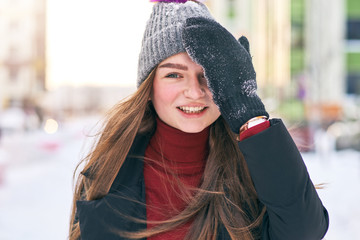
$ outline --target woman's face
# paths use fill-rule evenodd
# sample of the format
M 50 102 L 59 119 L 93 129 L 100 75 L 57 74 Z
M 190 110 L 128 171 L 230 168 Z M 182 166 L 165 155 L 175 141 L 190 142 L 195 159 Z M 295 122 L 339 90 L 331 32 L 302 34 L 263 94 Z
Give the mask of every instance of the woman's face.
M 218 108 L 213 101 L 211 92 L 208 88 L 202 67 L 191 60 L 187 53 L 180 53 L 166 59 L 159 64 L 155 73 L 153 84 L 153 89 L 151 99 L 155 109 L 160 119 L 167 124 L 184 132 L 193 133 L 200 132 L 214 122 L 220 115 Z

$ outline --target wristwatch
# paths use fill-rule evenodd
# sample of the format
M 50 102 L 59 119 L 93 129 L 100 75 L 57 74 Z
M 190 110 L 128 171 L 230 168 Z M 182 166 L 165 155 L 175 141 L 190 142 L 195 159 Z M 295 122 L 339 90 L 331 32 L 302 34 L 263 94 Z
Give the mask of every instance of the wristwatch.
M 265 116 L 258 116 L 253 118 L 252 118 L 245 123 L 245 124 L 241 126 L 239 133 L 241 134 L 243 132 L 248 129 L 264 122 L 268 120 L 269 119 Z

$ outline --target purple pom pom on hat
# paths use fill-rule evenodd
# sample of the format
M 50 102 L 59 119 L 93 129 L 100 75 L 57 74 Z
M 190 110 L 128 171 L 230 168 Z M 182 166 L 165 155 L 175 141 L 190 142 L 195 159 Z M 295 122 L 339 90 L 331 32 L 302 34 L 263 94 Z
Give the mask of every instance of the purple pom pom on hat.
M 170 3 L 168 2 L 180 3 L 184 3 L 188 1 L 189 0 L 150 0 L 150 2 L 167 2 Z

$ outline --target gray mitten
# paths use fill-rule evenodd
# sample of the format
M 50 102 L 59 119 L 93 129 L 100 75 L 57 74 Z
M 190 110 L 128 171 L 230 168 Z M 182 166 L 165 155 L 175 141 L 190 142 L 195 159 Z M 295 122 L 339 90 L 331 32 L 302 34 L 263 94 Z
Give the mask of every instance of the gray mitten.
M 229 32 L 218 23 L 209 19 L 199 17 L 197 18 L 191 18 L 187 19 L 183 33 L 183 43 L 187 52 L 194 62 L 202 66 L 204 69 L 205 76 L 208 82 L 208 86 L 213 95 L 213 100 L 218 107 L 223 117 L 230 126 L 233 132 L 238 133 L 241 126 L 250 119 L 257 116 L 269 116 L 262 102 L 256 93 L 257 88 L 256 79 L 256 74 L 254 70 L 251 57 L 249 53 L 249 42 L 245 37 L 241 37 L 238 42 L 230 32 Z

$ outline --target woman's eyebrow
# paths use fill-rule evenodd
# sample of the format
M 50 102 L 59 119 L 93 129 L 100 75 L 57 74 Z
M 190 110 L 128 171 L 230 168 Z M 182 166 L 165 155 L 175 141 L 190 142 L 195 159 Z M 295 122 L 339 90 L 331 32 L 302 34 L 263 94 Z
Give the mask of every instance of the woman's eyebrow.
M 188 67 L 184 65 L 180 64 L 168 63 L 166 63 L 161 65 L 157 68 L 174 68 L 186 71 L 187 69 L 188 71 Z

